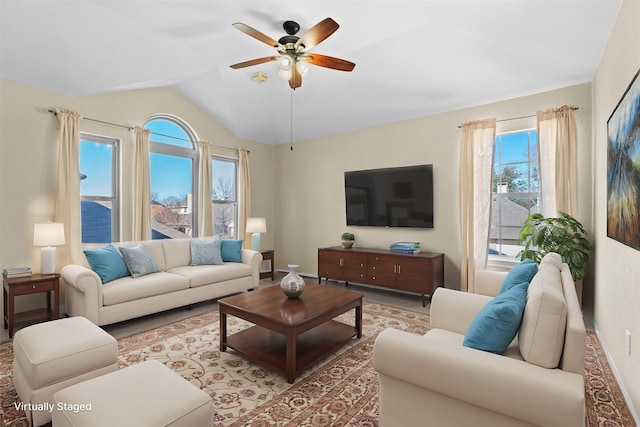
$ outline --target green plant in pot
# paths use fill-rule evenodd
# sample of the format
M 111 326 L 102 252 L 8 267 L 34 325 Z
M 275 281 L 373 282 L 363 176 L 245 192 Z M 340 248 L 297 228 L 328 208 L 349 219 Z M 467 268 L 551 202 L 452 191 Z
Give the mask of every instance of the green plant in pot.
M 348 249 L 352 247 L 355 241 L 355 237 L 353 233 L 346 232 L 341 235 L 342 244 L 345 249 Z
M 519 236 L 520 242 L 524 244 L 524 249 L 515 256 L 519 260 L 530 259 L 538 263 L 548 252 L 555 252 L 561 255 L 564 262 L 568 264 L 574 282 L 580 282 L 584 278 L 586 265 L 592 246 L 581 223 L 566 213 L 560 212 L 560 217 L 552 217 L 546 218 L 538 213 L 530 215 L 521 228 Z

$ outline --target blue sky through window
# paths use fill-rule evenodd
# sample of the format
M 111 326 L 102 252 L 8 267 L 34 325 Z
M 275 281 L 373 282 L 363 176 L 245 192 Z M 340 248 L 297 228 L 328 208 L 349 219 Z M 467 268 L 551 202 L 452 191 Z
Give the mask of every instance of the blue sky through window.
M 177 124 L 168 120 L 162 119 L 154 119 L 146 124 L 151 131 L 150 139 L 154 141 L 187 148 L 194 148 L 190 139 L 186 132 Z
M 109 144 L 94 142 L 81 139 L 80 145 L 80 173 L 87 176 L 80 181 L 80 190 L 82 195 L 89 196 L 93 196 L 112 197 L 112 153 L 113 147 Z
M 158 199 L 153 201 L 159 202 L 168 197 L 173 196 L 181 198 L 192 192 L 192 159 L 155 153 L 151 153 L 150 158 L 150 181 L 152 194 L 157 195 Z

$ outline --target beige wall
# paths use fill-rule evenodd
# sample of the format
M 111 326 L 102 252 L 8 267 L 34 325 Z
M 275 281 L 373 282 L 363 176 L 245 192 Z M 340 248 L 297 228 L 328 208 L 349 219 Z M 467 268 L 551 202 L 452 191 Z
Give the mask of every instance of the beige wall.
M 607 121 L 634 76 L 640 68 L 640 0 L 624 0 L 594 81 L 594 174 L 595 244 L 595 292 L 594 316 L 599 335 L 622 380 L 636 411 L 640 411 L 640 252 L 607 237 L 606 228 L 607 166 L 606 162 L 607 146 Z M 625 349 L 625 330 L 631 331 L 631 356 L 627 355 Z
M 458 200 L 459 125 L 464 122 L 490 117 L 501 119 L 533 115 L 538 111 L 567 104 L 580 107 L 576 114 L 579 136 L 580 220 L 591 230 L 591 85 L 587 83 L 540 94 L 372 128 L 295 144 L 293 152 L 285 145 L 277 147 L 277 174 L 278 204 L 276 208 L 278 231 L 276 238 L 276 267 L 286 268 L 287 264 L 300 264 L 299 272 L 317 274 L 317 247 L 340 245 L 340 234 L 346 230 L 355 233 L 357 246 L 387 248 L 394 241 L 420 241 L 424 251 L 441 252 L 445 253 L 445 282 L 447 287 L 459 289 L 460 259 Z M 345 227 L 344 171 L 410 165 L 434 164 L 434 229 L 414 229 L 359 227 Z M 504 121 L 498 124 L 498 132 L 535 127 L 535 117 L 525 119 Z
M 58 134 L 56 117 L 45 110 L 54 107 L 63 107 L 76 110 L 86 117 L 129 126 L 142 125 L 154 113 L 168 113 L 178 116 L 191 125 L 199 137 L 219 146 L 231 148 L 244 147 L 250 150 L 252 185 L 253 215 L 266 217 L 272 222 L 275 191 L 274 170 L 274 147 L 237 138 L 175 90 L 170 88 L 122 92 L 113 94 L 71 98 L 6 80 L 0 80 L 0 198 L 2 205 L 0 211 L 0 267 L 31 266 L 35 273 L 40 269 L 39 249 L 32 245 L 34 223 L 53 220 L 56 186 Z M 81 124 L 81 131 L 121 139 L 121 207 L 123 214 L 121 225 L 121 240 L 131 240 L 130 204 L 132 160 L 132 134 L 125 129 L 84 120 Z M 269 229 L 263 238 L 263 247 L 274 246 L 274 229 Z M 35 301 L 43 301 L 39 298 L 18 298 L 18 311 Z M 65 262 L 65 246 L 58 248 L 58 271 Z M 214 149 L 214 154 L 238 157 L 234 151 Z

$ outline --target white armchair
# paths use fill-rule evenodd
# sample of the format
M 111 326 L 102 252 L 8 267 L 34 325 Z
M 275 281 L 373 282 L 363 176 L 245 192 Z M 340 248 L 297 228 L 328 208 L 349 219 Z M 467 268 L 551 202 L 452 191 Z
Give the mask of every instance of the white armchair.
M 479 311 L 491 300 L 492 296 L 475 294 L 440 288 L 433 295 L 431 306 L 431 329 L 424 337 L 388 328 L 378 336 L 374 348 L 374 367 L 379 374 L 380 387 L 379 420 L 381 427 L 430 425 L 437 426 L 535 426 L 562 427 L 585 426 L 585 404 L 583 376 L 585 329 L 572 278 L 566 264 L 562 264 L 562 269 L 553 274 L 547 271 L 545 277 L 539 271 L 532 281 L 519 335 L 526 339 L 527 355 L 545 348 L 549 343 L 548 337 L 540 341 L 550 323 L 541 321 L 539 300 L 532 302 L 532 287 L 547 287 L 556 280 L 566 305 L 566 327 L 559 341 L 561 357 L 558 367 L 550 369 L 524 360 L 517 336 L 502 355 L 463 346 L 464 335 Z M 506 273 L 484 272 L 478 275 L 476 285 L 479 291 L 495 296 Z M 538 315 L 538 320 L 531 320 L 534 314 Z

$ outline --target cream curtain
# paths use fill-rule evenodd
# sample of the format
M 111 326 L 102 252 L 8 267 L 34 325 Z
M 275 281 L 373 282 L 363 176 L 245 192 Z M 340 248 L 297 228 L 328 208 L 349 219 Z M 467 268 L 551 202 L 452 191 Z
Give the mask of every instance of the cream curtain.
M 246 222 L 250 215 L 251 210 L 250 195 L 250 174 L 248 152 L 246 149 L 238 149 L 239 164 L 238 197 L 238 225 L 237 234 L 239 238 L 244 240 L 243 245 L 244 248 L 251 248 L 251 239 L 246 236 Z
M 577 178 L 577 129 L 572 107 L 566 105 L 561 107 L 547 110 L 537 114 L 537 128 L 539 144 L 541 196 L 541 214 L 546 217 L 556 217 L 559 210 L 575 217 L 578 211 L 577 200 L 578 185 Z
M 496 118 L 465 123 L 462 127 L 461 148 L 459 171 L 459 206 L 461 246 L 462 257 L 461 264 L 461 290 L 471 292 L 475 291 L 474 281 L 475 271 L 486 268 L 491 212 L 492 184 L 493 152 L 496 129 Z
M 82 247 L 80 189 L 79 152 L 80 138 L 80 125 L 81 115 L 74 111 L 58 108 L 55 112 L 59 125 L 58 183 L 54 217 L 56 222 L 64 223 L 66 245 L 59 247 L 58 263 L 80 263 L 83 258 Z
M 135 144 L 133 159 L 133 209 L 132 240 L 137 241 L 151 239 L 151 204 L 150 181 L 150 161 L 149 140 L 150 130 L 137 126 L 134 128 Z
M 212 157 L 209 141 L 198 141 L 199 155 L 198 198 L 198 228 L 199 236 L 213 236 L 212 199 Z

